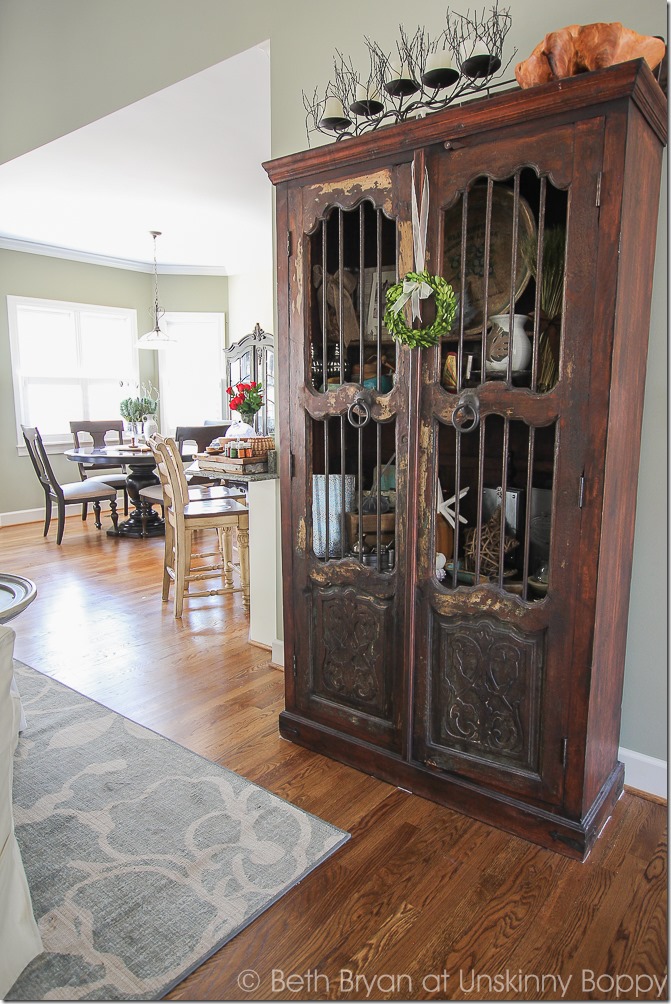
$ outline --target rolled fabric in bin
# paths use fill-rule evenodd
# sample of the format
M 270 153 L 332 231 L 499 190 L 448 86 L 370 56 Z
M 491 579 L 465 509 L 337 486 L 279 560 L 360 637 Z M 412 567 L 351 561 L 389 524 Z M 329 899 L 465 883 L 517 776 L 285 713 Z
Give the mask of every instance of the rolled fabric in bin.
M 334 474 L 328 476 L 328 521 L 329 557 L 343 557 L 347 551 L 347 542 L 342 539 L 342 512 L 353 511 L 356 491 L 356 479 L 354 475 L 346 475 Z M 316 557 L 322 558 L 326 557 L 326 475 L 313 475 L 313 498 L 312 515 L 313 537 L 313 551 Z

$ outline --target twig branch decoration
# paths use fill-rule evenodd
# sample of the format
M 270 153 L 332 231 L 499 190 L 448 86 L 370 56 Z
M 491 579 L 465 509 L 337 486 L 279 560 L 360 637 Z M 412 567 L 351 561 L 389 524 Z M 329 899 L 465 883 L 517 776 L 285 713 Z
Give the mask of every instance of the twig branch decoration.
M 372 38 L 363 37 L 369 59 L 368 73 L 359 73 L 350 58 L 336 50 L 334 57 L 334 73 L 321 98 L 317 87 L 310 96 L 303 92 L 308 144 L 315 132 L 342 139 L 442 109 L 469 96 L 476 95 L 511 82 L 502 78 L 516 53 L 515 49 L 503 66 L 503 49 L 505 38 L 512 25 L 509 8 L 499 10 L 497 0 L 489 11 L 462 14 L 446 10 L 446 28 L 433 40 L 424 27 L 419 27 L 412 36 L 400 25 L 395 52 L 388 54 Z

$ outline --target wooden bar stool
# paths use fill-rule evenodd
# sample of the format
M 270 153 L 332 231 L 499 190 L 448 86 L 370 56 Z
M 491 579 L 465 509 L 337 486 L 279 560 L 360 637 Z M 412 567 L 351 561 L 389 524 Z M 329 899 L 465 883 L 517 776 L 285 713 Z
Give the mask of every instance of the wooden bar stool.
M 191 500 L 178 448 L 174 440 L 150 439 L 149 443 L 154 453 L 164 493 L 166 532 L 162 598 L 167 603 L 171 581 L 175 582 L 174 597 L 175 618 L 182 617 L 184 597 L 215 595 L 242 591 L 244 608 L 249 610 L 249 519 L 248 510 L 233 498 Z M 217 531 L 218 550 L 192 554 L 193 532 L 205 529 L 213 529 Z M 206 589 L 192 589 L 191 584 L 213 576 L 222 576 L 224 584 L 218 588 Z M 237 570 L 232 561 L 232 530 L 237 534 L 240 586 L 234 586 L 233 572 Z M 193 559 L 216 559 L 205 565 L 193 566 Z

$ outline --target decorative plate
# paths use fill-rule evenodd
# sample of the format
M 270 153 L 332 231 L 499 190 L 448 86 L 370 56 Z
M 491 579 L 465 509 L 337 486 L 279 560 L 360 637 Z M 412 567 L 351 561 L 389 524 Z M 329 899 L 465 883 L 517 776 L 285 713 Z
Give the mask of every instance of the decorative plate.
M 510 303 L 514 196 L 513 190 L 500 183 L 494 183 L 492 191 L 490 238 L 490 262 L 486 311 L 487 317 L 507 312 Z M 465 331 L 470 334 L 482 330 L 483 314 L 487 189 L 486 184 L 476 184 L 468 194 L 468 215 L 466 229 L 466 276 Z M 461 303 L 461 268 L 462 198 L 445 211 L 443 221 L 444 243 L 443 276 L 452 286 Z M 523 239 L 536 234 L 536 226 L 532 211 L 526 200 L 520 196 L 518 206 L 518 248 L 515 281 L 515 301 L 519 298 L 530 278 L 530 272 L 523 259 L 520 248 Z

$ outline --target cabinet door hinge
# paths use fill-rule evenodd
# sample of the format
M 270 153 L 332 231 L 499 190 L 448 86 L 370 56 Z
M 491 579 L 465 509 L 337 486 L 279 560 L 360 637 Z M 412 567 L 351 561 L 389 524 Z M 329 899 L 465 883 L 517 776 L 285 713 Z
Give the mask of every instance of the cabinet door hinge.
M 595 203 L 596 207 L 601 207 L 601 196 L 602 176 L 602 172 L 599 172 L 597 177 L 596 198 Z
M 585 484 L 585 480 L 584 475 L 581 475 L 579 481 L 578 504 L 579 508 L 582 508 L 584 504 Z
M 293 656 L 293 675 L 295 679 L 297 676 L 297 658 L 295 654 Z
M 292 235 L 289 230 L 287 233 L 287 257 L 291 257 L 292 251 Z
M 568 753 L 568 741 L 567 737 L 563 737 L 561 741 L 561 762 L 563 767 L 566 767 L 567 763 Z

